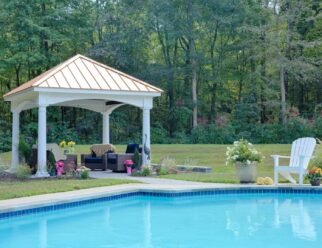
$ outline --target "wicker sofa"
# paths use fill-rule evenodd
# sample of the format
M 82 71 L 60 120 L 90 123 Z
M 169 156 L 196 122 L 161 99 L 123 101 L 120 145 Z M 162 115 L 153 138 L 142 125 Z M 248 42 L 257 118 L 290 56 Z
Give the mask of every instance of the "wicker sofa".
M 109 144 L 95 144 L 97 145 L 92 145 L 90 149 L 92 153 L 88 154 L 81 154 L 81 164 L 92 170 L 101 170 L 105 171 L 107 168 L 108 154 L 113 153 L 115 152 L 115 148 L 113 145 Z

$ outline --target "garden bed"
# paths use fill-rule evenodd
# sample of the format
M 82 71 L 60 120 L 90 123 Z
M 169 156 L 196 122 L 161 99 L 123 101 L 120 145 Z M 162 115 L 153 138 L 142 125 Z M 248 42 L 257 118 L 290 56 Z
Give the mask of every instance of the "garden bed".
M 69 191 L 90 188 L 117 185 L 121 184 L 136 183 L 138 182 L 133 180 L 115 179 L 96 179 L 84 180 L 75 178 L 63 177 L 59 178 L 55 177 L 45 178 L 28 178 L 22 179 L 18 178 L 13 174 L 2 171 L 0 174 L 0 200 L 22 197 L 29 196 L 52 193 Z

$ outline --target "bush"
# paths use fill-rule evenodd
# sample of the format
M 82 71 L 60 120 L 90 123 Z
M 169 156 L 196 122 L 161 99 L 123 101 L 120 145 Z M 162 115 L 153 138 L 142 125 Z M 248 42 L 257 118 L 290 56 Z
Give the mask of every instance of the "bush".
M 138 169 L 140 169 L 141 163 L 140 155 L 138 150 L 136 148 L 133 156 L 133 168 Z
M 150 167 L 148 166 L 143 166 L 141 170 L 141 175 L 144 176 L 150 176 L 152 173 L 152 171 Z
M 152 143 L 163 144 L 167 144 L 168 142 L 168 134 L 167 130 L 166 130 L 160 125 L 157 126 L 159 127 L 152 127 L 151 130 L 151 139 Z
M 19 156 L 20 158 L 24 158 L 27 163 L 29 162 L 31 157 L 32 151 L 31 146 L 25 142 L 24 138 L 20 139 L 19 144 Z
M 176 174 L 177 172 L 176 163 L 174 159 L 167 157 L 165 158 L 164 158 L 160 161 L 160 165 L 157 169 L 156 173 L 159 175 Z
M 83 171 L 82 171 L 80 175 L 81 179 L 88 179 L 89 177 L 89 170 L 85 170 Z
M 135 176 L 150 176 L 152 173 L 152 168 L 150 166 L 144 165 L 146 166 L 142 166 L 141 170 L 137 170 L 131 173 L 133 174 L 130 175 Z
M 168 168 L 164 166 L 160 166 L 157 171 L 157 174 L 160 175 L 166 175 L 170 174 L 170 173 Z
M 16 174 L 17 178 L 24 179 L 28 178 L 29 177 L 30 177 L 32 172 L 30 167 L 27 165 L 19 165 L 16 171 Z
M 1 163 L 1 159 L 0 162 L 0 173 L 5 171 L 9 169 L 10 167 L 7 165 L 2 165 Z

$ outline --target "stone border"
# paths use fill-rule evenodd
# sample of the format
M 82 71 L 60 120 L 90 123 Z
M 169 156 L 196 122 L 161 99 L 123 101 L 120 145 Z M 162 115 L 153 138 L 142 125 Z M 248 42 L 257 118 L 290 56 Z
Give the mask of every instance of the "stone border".
M 8 217 L 23 215 L 33 213 L 42 212 L 82 205 L 82 202 L 88 203 L 92 203 L 100 201 L 105 201 L 122 198 L 134 195 L 144 195 L 144 192 L 150 194 L 155 193 L 155 196 L 167 196 L 166 194 L 173 197 L 180 196 L 197 195 L 196 193 L 200 191 L 201 196 L 203 191 L 206 194 L 210 194 L 212 190 L 214 194 L 251 193 L 299 193 L 322 194 L 322 187 L 300 186 L 262 186 L 254 185 L 224 184 L 182 185 L 158 185 L 136 184 L 127 184 L 123 185 L 100 187 L 80 190 L 49 194 L 5 200 L 0 200 L 0 219 Z

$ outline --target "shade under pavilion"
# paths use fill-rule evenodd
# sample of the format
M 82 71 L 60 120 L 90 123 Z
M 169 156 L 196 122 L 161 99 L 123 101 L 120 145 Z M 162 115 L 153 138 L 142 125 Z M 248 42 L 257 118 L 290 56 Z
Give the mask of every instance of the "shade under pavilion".
M 47 157 L 46 156 L 47 131 L 46 126 L 46 108 L 49 106 L 59 106 L 78 107 L 101 113 L 103 120 L 103 128 L 102 132 L 104 145 L 110 143 L 109 132 L 109 115 L 117 108 L 125 104 L 132 105 L 141 108 L 143 112 L 142 143 L 148 148 L 150 148 L 150 111 L 153 106 L 153 98 L 160 96 L 163 91 L 156 87 L 124 73 L 93 60 L 82 55 L 77 55 L 58 65 L 29 81 L 16 88 L 4 95 L 4 101 L 11 101 L 12 123 L 12 150 L 11 171 L 16 171 L 19 161 L 19 116 L 21 111 L 34 108 L 38 108 L 38 156 L 36 177 L 45 177 L 49 176 L 46 166 Z M 149 164 L 148 157 L 142 148 L 142 164 Z

